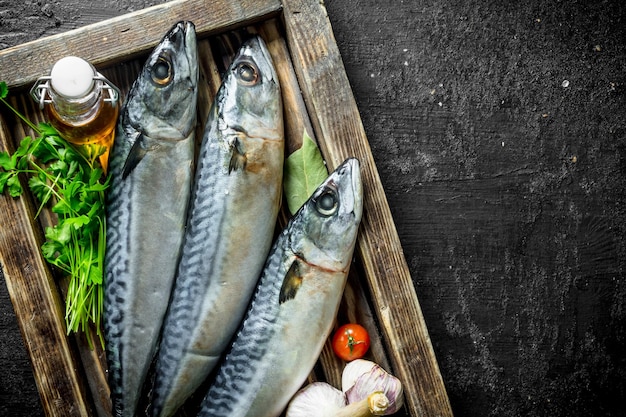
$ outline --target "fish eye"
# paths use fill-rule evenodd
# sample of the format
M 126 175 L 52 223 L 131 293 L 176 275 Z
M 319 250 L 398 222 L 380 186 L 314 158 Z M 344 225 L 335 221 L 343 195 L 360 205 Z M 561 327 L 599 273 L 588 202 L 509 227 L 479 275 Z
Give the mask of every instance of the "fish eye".
M 317 211 L 321 214 L 325 216 L 329 216 L 333 215 L 336 211 L 338 207 L 338 202 L 336 194 L 330 190 L 327 190 L 318 197 L 315 202 Z
M 171 63 L 163 57 L 159 57 L 156 63 L 151 67 L 151 73 L 152 79 L 155 84 L 163 86 L 169 84 L 173 77 L 173 73 Z
M 257 68 L 251 63 L 247 62 L 243 62 L 238 64 L 235 70 L 238 79 L 242 84 L 247 85 L 253 85 L 257 83 L 259 79 L 259 73 Z

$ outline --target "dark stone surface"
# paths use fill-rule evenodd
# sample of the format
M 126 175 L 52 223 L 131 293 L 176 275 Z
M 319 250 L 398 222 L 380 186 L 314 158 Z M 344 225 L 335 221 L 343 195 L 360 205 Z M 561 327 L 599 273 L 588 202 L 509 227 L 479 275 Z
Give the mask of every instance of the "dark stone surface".
M 327 9 L 397 226 L 454 411 L 456 416 L 623 416 L 626 387 L 626 147 L 626 4 L 621 1 L 558 1 L 526 0 L 514 3 L 485 0 L 468 2 L 449 0 L 379 2 L 375 0 L 326 0 Z M 7 0 L 0 3 L 0 46 L 7 46 L 147 6 L 149 2 L 22 2 Z M 40 412 L 33 380 L 4 285 L 0 287 L 0 415 L 36 415 Z
M 625 105 L 626 16 L 623 2 L 540 2 L 457 1 L 401 2 L 386 7 L 373 0 L 351 3 L 352 14 L 346 12 L 342 1 L 326 1 L 328 10 L 404 247 L 456 416 L 624 416 L 625 358 L 624 206 L 626 133 Z

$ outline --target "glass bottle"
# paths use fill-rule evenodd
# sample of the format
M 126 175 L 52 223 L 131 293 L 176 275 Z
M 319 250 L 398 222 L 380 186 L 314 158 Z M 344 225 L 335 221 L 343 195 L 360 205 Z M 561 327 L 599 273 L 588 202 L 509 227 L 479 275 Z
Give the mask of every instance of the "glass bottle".
M 31 90 L 31 95 L 39 104 L 51 125 L 56 128 L 60 135 L 69 142 L 82 147 L 88 155 L 95 155 L 101 152 L 100 159 L 103 170 L 107 171 L 109 151 L 113 143 L 115 128 L 119 111 L 119 89 L 98 73 L 92 65 L 79 57 L 67 56 L 56 62 L 52 68 L 49 76 L 39 78 Z

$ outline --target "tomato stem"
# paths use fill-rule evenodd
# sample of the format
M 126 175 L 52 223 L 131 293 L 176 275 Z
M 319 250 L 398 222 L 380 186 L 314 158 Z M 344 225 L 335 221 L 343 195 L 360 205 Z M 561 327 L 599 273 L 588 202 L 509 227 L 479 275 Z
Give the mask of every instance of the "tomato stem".
M 362 344 L 366 343 L 363 341 L 357 341 L 354 337 L 353 335 L 348 335 L 348 341 L 347 346 L 349 349 L 351 354 L 353 353 L 355 345 Z

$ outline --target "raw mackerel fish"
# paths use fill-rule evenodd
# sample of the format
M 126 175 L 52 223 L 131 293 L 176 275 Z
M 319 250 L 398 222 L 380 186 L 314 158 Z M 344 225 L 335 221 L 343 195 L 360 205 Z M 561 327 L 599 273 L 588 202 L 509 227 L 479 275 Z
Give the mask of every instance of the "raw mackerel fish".
M 284 154 L 284 137 L 281 95 L 277 76 L 268 51 L 261 37 L 252 37 L 242 45 L 225 75 L 212 107 L 202 140 L 192 194 L 185 238 L 171 302 L 164 323 L 161 345 L 157 356 L 155 384 L 153 391 L 152 416 L 171 416 L 206 378 L 214 367 L 240 324 L 260 275 L 271 245 L 282 193 L 282 178 Z
M 320 186 L 290 221 L 273 246 L 245 318 L 233 341 L 231 349 L 218 369 L 215 379 L 204 399 L 199 416 L 209 417 L 273 417 L 279 415 L 310 373 L 332 328 L 340 302 L 351 262 L 362 211 L 362 189 L 359 162 L 351 157 L 338 167 Z
M 193 23 L 181 22 L 173 27 L 151 53 L 130 91 L 121 112 L 110 157 L 111 184 L 107 199 L 107 220 L 105 266 L 104 326 L 113 412 L 115 416 L 134 416 L 143 384 L 155 352 L 160 331 L 173 284 L 183 236 L 193 173 L 194 131 L 196 120 L 197 87 L 198 77 L 196 35 Z

